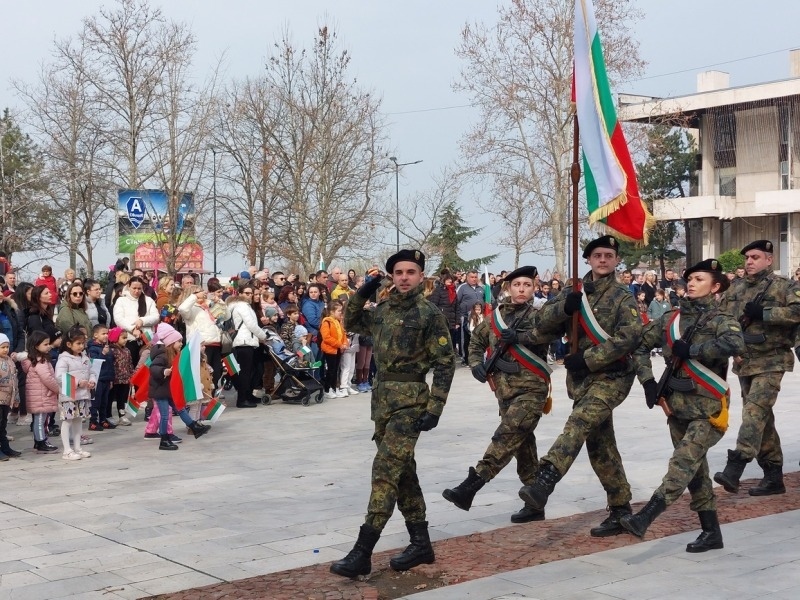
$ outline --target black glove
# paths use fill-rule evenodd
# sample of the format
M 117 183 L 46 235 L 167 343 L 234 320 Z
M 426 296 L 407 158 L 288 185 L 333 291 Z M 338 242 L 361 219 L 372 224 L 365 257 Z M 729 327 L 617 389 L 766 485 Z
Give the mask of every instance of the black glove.
M 796 346 L 798 347 L 795 347 L 795 353 L 799 361 L 800 359 L 800 346 Z
M 500 337 L 500 341 L 509 344 L 516 344 L 519 339 L 518 332 L 514 329 L 508 328 L 502 332 Z
M 564 364 L 565 368 L 569 371 L 588 371 L 588 367 L 582 351 L 577 353 L 568 355 L 564 358 Z
M 368 299 L 380 288 L 381 284 L 383 278 L 379 276 L 374 276 L 372 277 L 368 277 L 364 284 L 358 289 L 356 293 L 363 298 Z
M 471 368 L 473 376 L 475 379 L 482 383 L 486 383 L 487 379 L 486 377 L 487 375 L 485 367 L 483 363 L 481 363 Z
M 681 359 L 690 359 L 690 351 L 691 345 L 685 341 L 680 339 L 675 341 L 671 349 L 672 351 L 672 355 Z
M 764 310 L 763 306 L 752 302 L 745 303 L 744 311 L 744 315 L 752 321 L 763 321 L 763 316 Z
M 413 425 L 414 431 L 418 432 L 425 431 L 429 431 L 434 428 L 438 425 L 439 417 L 431 413 L 426 411 L 424 414 L 417 418 Z
M 582 296 L 582 292 L 571 292 L 567 294 L 564 306 L 564 311 L 568 316 L 572 316 L 575 312 L 580 310 Z
M 649 409 L 652 409 L 656 405 L 658 400 L 656 396 L 657 388 L 657 382 L 653 379 L 645 381 L 642 385 L 645 395 L 646 403 Z

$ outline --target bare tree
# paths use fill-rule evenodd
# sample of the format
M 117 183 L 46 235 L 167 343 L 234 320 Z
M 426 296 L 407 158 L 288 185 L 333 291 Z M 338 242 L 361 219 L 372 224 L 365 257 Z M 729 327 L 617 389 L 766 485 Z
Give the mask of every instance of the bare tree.
M 264 76 L 258 82 L 246 82 L 234 89 L 236 109 L 250 112 L 238 120 L 242 128 L 228 130 L 222 144 L 238 161 L 238 168 L 251 173 L 244 179 L 240 206 L 248 211 L 238 218 L 257 222 L 257 227 L 236 229 L 252 259 L 258 258 L 260 241 L 265 241 L 264 253 L 291 263 L 302 264 L 307 273 L 315 268 L 320 255 L 329 264 L 342 254 L 357 255 L 372 248 L 381 210 L 378 195 L 387 182 L 388 170 L 385 149 L 385 130 L 379 100 L 348 77 L 350 57 L 347 51 L 339 49 L 336 34 L 323 25 L 318 31 L 311 51 L 296 49 L 286 33 L 275 46 L 275 54 L 269 58 Z M 261 140 L 255 148 L 258 155 L 245 147 Z
M 497 25 L 467 24 L 456 52 L 464 62 L 460 78 L 454 85 L 455 90 L 467 93 L 480 110 L 480 120 L 462 140 L 462 152 L 467 162 L 467 170 L 478 177 L 490 179 L 495 195 L 510 180 L 517 186 L 521 201 L 528 204 L 528 210 L 520 212 L 522 228 L 535 233 L 543 225 L 542 235 L 553 244 L 557 271 L 565 272 L 570 190 L 569 170 L 571 162 L 572 138 L 570 98 L 573 56 L 572 39 L 574 2 L 568 0 L 512 0 L 511 5 L 499 7 Z M 629 25 L 638 15 L 630 0 L 595 0 L 596 17 L 602 36 L 607 69 L 612 79 L 637 74 L 643 67 L 637 44 L 630 34 Z

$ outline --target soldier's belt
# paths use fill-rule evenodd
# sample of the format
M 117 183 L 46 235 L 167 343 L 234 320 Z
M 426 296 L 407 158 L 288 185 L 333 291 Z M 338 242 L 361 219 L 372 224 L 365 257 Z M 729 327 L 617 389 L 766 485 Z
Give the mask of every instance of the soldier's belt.
M 509 374 L 514 374 L 519 373 L 521 369 L 519 363 L 513 362 L 498 358 L 495 364 L 495 367 L 498 371 Z
M 671 390 L 679 392 L 692 392 L 696 390 L 696 385 L 691 379 L 685 378 L 670 377 L 669 379 L 668 386 Z
M 412 373 L 408 374 L 402 373 L 385 373 L 378 377 L 379 381 L 386 382 L 410 382 L 425 383 L 425 375 L 421 373 Z
M 755 334 L 743 332 L 743 337 L 746 344 L 758 344 L 766 342 L 766 336 L 762 333 Z

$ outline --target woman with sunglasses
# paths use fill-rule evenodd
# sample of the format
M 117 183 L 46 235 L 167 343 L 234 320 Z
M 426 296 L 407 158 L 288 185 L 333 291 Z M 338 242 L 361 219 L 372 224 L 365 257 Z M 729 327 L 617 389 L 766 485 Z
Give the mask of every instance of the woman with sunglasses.
M 84 290 L 81 281 L 73 281 L 66 287 L 63 302 L 59 310 L 56 320 L 56 326 L 60 332 L 64 335 L 75 326 L 81 326 L 88 334 L 92 331 L 92 326 L 86 309 L 87 307 Z

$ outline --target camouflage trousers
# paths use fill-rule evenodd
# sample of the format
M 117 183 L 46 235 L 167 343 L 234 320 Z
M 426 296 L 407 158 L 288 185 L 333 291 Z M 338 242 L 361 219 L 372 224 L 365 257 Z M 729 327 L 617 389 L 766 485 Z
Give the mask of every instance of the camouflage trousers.
M 631 500 L 631 493 L 615 438 L 612 411 L 624 401 L 630 390 L 633 380 L 633 374 L 620 378 L 594 376 L 591 385 L 580 385 L 580 394 L 576 394 L 572 411 L 563 430 L 541 462 L 549 462 L 563 475 L 567 474 L 585 443 L 591 466 L 606 492 L 609 506 L 622 506 Z
M 739 377 L 742 391 L 743 404 L 742 411 L 742 423 L 739 430 L 735 449 L 748 461 L 755 458 L 762 467 L 768 463 L 779 466 L 783 466 L 783 457 L 780 438 L 776 429 L 773 409 L 781 386 L 783 371 L 772 371 L 756 375 Z
M 541 417 L 547 395 L 546 390 L 544 394 L 525 393 L 510 399 L 499 401 L 500 424 L 495 431 L 482 459 L 477 463 L 476 472 L 485 481 L 489 481 L 498 475 L 510 461 L 512 457 L 516 459 L 518 476 L 523 485 L 530 485 L 534 481 L 538 468 L 538 458 L 534 431 Z
M 392 515 L 396 504 L 407 522 L 425 522 L 426 507 L 423 495 L 416 472 L 416 464 L 414 458 L 415 446 L 420 434 L 413 430 L 413 423 L 424 411 L 424 405 L 398 410 L 388 415 L 385 420 L 376 421 L 373 439 L 378 447 L 372 466 L 371 490 L 365 523 L 381 532 Z
M 707 458 L 707 451 L 719 442 L 724 433 L 711 426 L 707 419 L 684 420 L 669 416 L 668 423 L 674 451 L 669 461 L 667 472 L 655 493 L 665 498 L 667 506 L 671 504 L 680 497 L 687 487 L 691 495 L 690 509 L 694 511 L 716 510 L 715 497 L 709 473 Z

